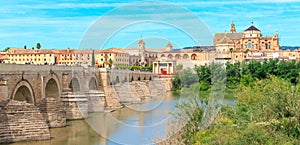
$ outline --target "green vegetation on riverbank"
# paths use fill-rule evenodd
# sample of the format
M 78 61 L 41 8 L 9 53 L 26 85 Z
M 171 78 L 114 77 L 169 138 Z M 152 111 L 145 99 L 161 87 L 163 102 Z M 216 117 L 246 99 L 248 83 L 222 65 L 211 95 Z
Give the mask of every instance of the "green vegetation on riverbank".
M 226 74 L 226 79 L 225 83 L 227 88 L 235 89 L 236 85 L 243 84 L 247 86 L 252 86 L 255 81 L 267 78 L 270 75 L 276 76 L 284 79 L 294 84 L 298 83 L 299 74 L 300 70 L 300 62 L 292 61 L 280 61 L 277 59 L 270 59 L 263 62 L 252 61 L 247 63 L 243 62 L 244 63 L 237 63 L 233 64 L 228 61 L 225 65 L 226 69 L 225 72 L 220 72 Z M 211 77 L 216 75 L 214 74 L 220 71 L 220 64 L 212 63 L 211 65 L 207 65 L 197 66 L 193 69 L 189 69 L 179 70 L 179 75 L 175 76 L 172 82 L 174 87 L 172 90 L 174 91 L 180 89 L 184 87 L 188 87 L 192 84 L 199 82 L 198 84 L 201 91 L 205 91 L 209 89 L 213 83 Z M 179 68 L 183 68 L 180 65 Z
M 192 105 L 199 101 L 199 97 L 192 96 L 190 103 L 186 102 L 177 105 L 182 111 L 175 115 L 182 120 L 179 116 L 186 116 L 185 112 L 188 112 L 190 119 L 182 129 L 168 140 L 164 143 L 177 144 L 221 144 L 296 144 L 300 144 L 300 85 L 299 80 L 300 64 L 293 61 L 289 62 L 274 60 L 262 62 L 255 62 L 232 64 L 226 63 L 226 87 L 225 96 L 228 94 L 236 97 L 235 106 L 220 106 L 221 110 L 216 115 L 204 116 L 203 114 L 208 107 L 204 108 L 202 104 Z M 204 92 L 212 91 L 212 81 L 211 75 L 214 70 L 211 66 L 208 65 L 204 66 L 196 66 L 193 74 L 193 70 L 182 70 L 179 76 L 173 80 L 173 84 L 177 89 L 194 91 L 196 87 L 200 95 Z M 210 117 L 211 122 L 205 121 L 205 117 Z M 200 79 L 192 81 L 195 76 Z M 208 122 L 210 125 L 207 127 L 203 127 Z M 184 77 L 188 79 L 183 81 Z M 192 110 L 190 106 L 194 106 Z

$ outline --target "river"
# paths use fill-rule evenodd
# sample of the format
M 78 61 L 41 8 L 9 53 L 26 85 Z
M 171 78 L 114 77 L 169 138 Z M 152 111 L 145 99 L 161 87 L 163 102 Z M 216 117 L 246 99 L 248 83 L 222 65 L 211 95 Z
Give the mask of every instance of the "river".
M 11 145 L 31 145 L 35 144 L 40 145 L 100 145 L 139 144 L 151 144 L 154 140 L 152 139 L 166 135 L 166 126 L 172 118 L 169 112 L 173 112 L 175 108 L 175 104 L 180 100 L 180 95 L 174 93 L 168 92 L 164 98 L 148 100 L 143 104 L 132 104 L 110 113 L 91 113 L 87 119 L 68 121 L 66 127 L 60 128 L 54 128 L 50 129 L 51 135 L 51 140 L 41 141 L 36 141 L 12 143 Z M 234 100 L 226 99 L 225 98 L 224 103 L 232 105 Z

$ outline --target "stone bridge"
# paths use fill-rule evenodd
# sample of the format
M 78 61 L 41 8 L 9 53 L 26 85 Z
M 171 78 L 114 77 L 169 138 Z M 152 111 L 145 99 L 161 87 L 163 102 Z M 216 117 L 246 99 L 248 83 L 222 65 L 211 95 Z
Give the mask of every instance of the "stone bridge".
M 103 111 L 109 98 L 105 96 L 105 88 L 118 83 L 145 80 L 152 80 L 155 76 L 154 74 L 147 72 L 137 72 L 121 70 L 101 70 L 97 68 L 87 67 L 73 67 L 59 66 L 37 65 L 0 64 L 0 117 L 9 120 L 9 111 L 14 117 L 17 112 L 9 110 L 9 108 L 15 109 L 30 106 L 38 109 L 32 109 L 37 111 L 36 114 L 42 114 L 44 120 L 46 120 L 47 127 L 61 127 L 66 126 L 66 119 L 80 119 L 88 115 L 88 112 L 96 112 Z M 18 139 L 4 138 L 0 136 L 0 142 L 19 141 Z M 0 119 L 0 121 L 3 126 L 0 125 L 0 133 L 5 127 L 3 121 L 6 121 Z M 11 107 L 9 105 L 14 106 L 19 105 L 19 107 Z M 36 118 L 40 118 L 37 115 Z M 29 137 L 27 140 L 31 140 Z M 36 128 L 41 128 L 40 126 Z

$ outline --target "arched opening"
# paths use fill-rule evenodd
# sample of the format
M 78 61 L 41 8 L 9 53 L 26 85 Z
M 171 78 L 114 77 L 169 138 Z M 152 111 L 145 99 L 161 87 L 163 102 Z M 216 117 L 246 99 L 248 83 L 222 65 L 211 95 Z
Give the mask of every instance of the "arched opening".
M 183 57 L 184 60 L 187 60 L 188 59 L 188 55 L 186 54 L 184 54 Z
M 173 55 L 172 54 L 168 54 L 168 59 L 171 60 L 173 59 Z
M 196 60 L 197 56 L 196 54 L 192 54 L 191 56 L 191 60 Z
M 152 79 L 152 77 L 150 75 L 149 81 L 153 80 Z
M 166 56 L 163 54 L 162 53 L 161 58 L 164 58 Z
M 131 80 L 131 82 L 134 81 L 134 77 L 132 75 Z
M 139 82 L 141 79 L 139 75 L 138 80 Z
M 115 83 L 117 84 L 120 83 L 119 77 L 117 75 Z
M 89 90 L 97 90 L 97 86 L 96 79 L 93 77 L 92 77 L 89 82 Z
M 176 54 L 175 57 L 176 60 L 180 60 L 181 58 L 180 54 Z
M 28 87 L 27 87 L 23 85 L 24 86 L 19 87 L 14 96 L 13 100 L 22 101 L 26 101 L 28 103 L 32 103 L 34 102 L 33 97 Z
M 79 82 L 77 78 L 72 78 L 71 83 L 70 81 L 69 88 L 70 88 L 72 92 L 79 92 L 80 90 L 80 86 Z
M 52 78 L 47 82 L 45 90 L 45 97 L 48 98 L 59 98 L 59 90 L 57 82 Z
M 146 76 L 145 76 L 143 80 L 146 80 Z

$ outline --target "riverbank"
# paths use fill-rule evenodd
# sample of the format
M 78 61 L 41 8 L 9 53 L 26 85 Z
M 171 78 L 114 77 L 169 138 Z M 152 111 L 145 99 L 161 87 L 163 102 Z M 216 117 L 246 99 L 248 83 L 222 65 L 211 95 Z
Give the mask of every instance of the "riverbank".
M 208 127 L 204 128 L 202 126 L 206 116 L 202 115 L 205 109 L 201 106 L 197 106 L 198 113 L 196 112 L 191 114 L 191 120 L 183 128 L 180 132 L 176 134 L 170 139 L 162 144 L 299 144 L 300 142 L 299 138 L 300 134 L 299 108 L 300 104 L 300 84 L 295 85 L 290 82 L 275 76 L 270 76 L 269 78 L 258 80 L 251 85 L 247 84 L 242 84 L 235 87 L 236 101 L 234 107 L 226 105 L 221 107 L 217 115 L 213 115 L 209 116 L 212 121 Z M 183 108 L 189 108 L 188 103 L 179 105 Z M 189 110 L 185 110 L 185 112 L 189 112 Z

